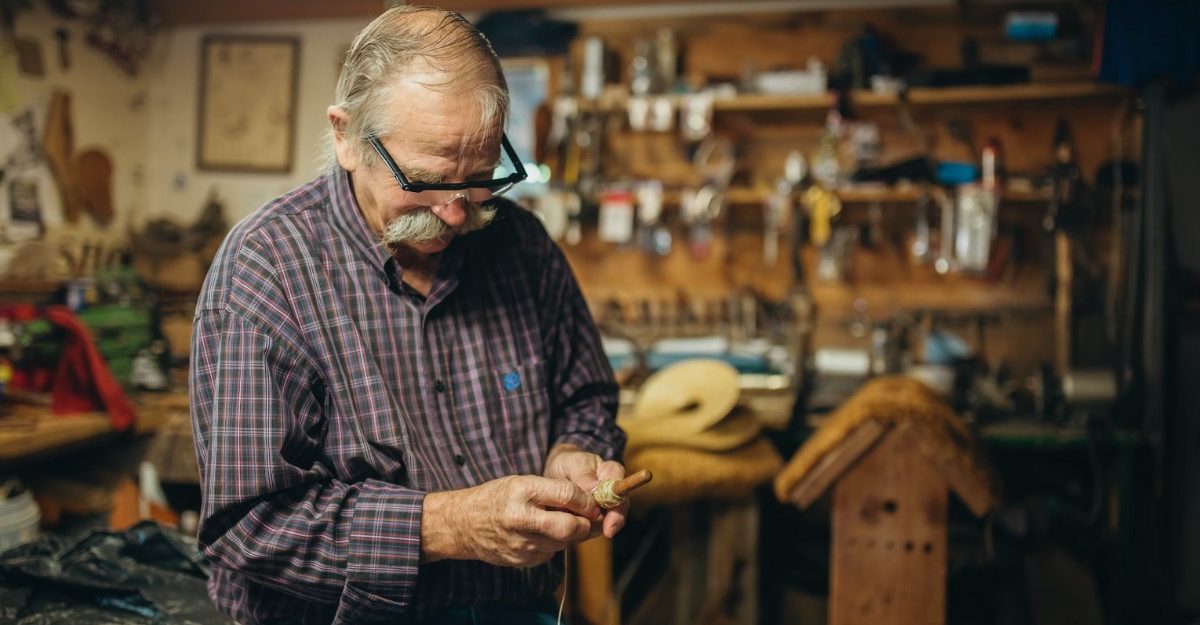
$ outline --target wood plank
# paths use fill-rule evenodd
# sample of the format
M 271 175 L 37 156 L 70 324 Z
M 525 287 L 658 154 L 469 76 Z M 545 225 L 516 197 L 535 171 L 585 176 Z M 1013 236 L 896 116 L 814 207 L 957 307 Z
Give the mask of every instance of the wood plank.
M 872 419 L 864 422 L 847 435 L 840 445 L 821 459 L 817 464 L 791 491 L 789 499 L 801 508 L 806 508 L 823 494 L 830 485 L 844 474 L 850 466 L 864 456 L 883 436 L 891 426 Z
M 1044 102 L 1059 100 L 1099 99 L 1116 101 L 1129 95 L 1129 91 L 1114 85 L 1090 81 L 1075 81 L 1071 82 L 1013 84 L 1009 85 L 931 88 L 912 88 L 907 96 L 909 105 L 927 107 L 971 104 L 984 105 L 1007 105 Z M 834 104 L 835 96 L 833 92 L 808 94 L 743 93 L 732 97 L 717 98 L 713 103 L 713 113 L 743 113 L 785 111 L 826 111 Z M 863 108 L 893 107 L 899 103 L 898 94 L 874 92 L 867 90 L 853 90 L 850 100 L 854 109 Z M 625 111 L 626 104 L 623 97 L 606 98 L 603 102 L 580 102 L 583 107 L 618 112 Z M 682 97 L 665 95 L 679 107 Z
M 895 203 L 914 203 L 919 197 L 919 191 L 915 186 L 893 187 L 869 186 L 853 186 L 835 189 L 835 193 L 843 203 L 865 203 L 872 202 Z M 761 204 L 767 200 L 771 193 L 768 189 L 755 187 L 745 187 L 733 186 L 726 191 L 725 198 L 729 206 L 743 207 L 751 204 L 757 209 L 761 209 Z M 1048 190 L 1010 190 L 1003 193 L 1001 202 L 1028 203 L 1041 203 L 1048 202 L 1050 198 Z M 664 203 L 668 206 L 677 206 L 681 199 L 681 192 L 669 190 L 664 193 Z
M 710 521 L 707 551 L 707 601 L 695 623 L 730 623 L 740 625 L 756 625 L 758 621 L 758 571 L 759 511 L 757 502 L 749 497 L 741 500 L 713 502 L 709 504 Z
M 1059 376 L 1064 376 L 1070 371 L 1072 360 L 1072 327 L 1073 267 L 1072 244 L 1068 234 L 1062 231 L 1054 233 L 1055 302 L 1055 373 Z
M 1112 85 L 1096 82 L 1066 82 L 1064 83 L 1035 83 L 994 86 L 951 87 L 945 88 L 915 88 L 910 90 L 908 97 L 911 104 L 919 106 L 973 104 L 1007 104 L 1056 100 L 1099 98 L 1116 100 L 1129 94 L 1128 90 Z
M 670 540 L 669 573 L 675 581 L 672 625 L 694 625 L 702 602 L 706 599 L 705 584 L 705 534 L 701 522 L 710 504 L 703 502 L 693 502 L 673 507 L 670 512 Z
M 573 581 L 570 586 L 574 615 L 579 621 L 593 625 L 618 625 L 620 621 L 620 598 L 616 596 L 613 581 L 612 542 L 604 538 L 596 538 L 576 545 L 571 550 L 571 573 Z
M 44 280 L 0 280 L 0 293 L 6 296 L 11 295 L 48 295 L 53 293 L 59 289 L 64 283 L 64 281 Z
M 365 21 L 381 13 L 389 3 L 384 0 L 341 0 L 334 2 L 323 0 L 255 0 L 251 2 L 240 0 L 208 0 L 201 2 L 174 0 L 152 0 L 154 9 L 161 18 L 164 26 L 171 27 L 269 21 L 329 19 L 356 17 L 362 17 Z
M 948 489 L 944 477 L 915 447 L 916 439 L 904 424 L 893 429 L 881 442 L 839 480 L 834 495 L 829 624 L 834 625 L 861 625 L 887 623 L 894 625 L 942 625 L 945 621 L 945 597 Z
M 505 10 L 569 8 L 594 8 L 599 4 L 593 0 L 441 0 L 433 3 L 440 7 L 457 11 L 496 11 Z M 719 4 L 728 0 L 656 0 L 660 4 L 691 4 L 704 3 Z M 619 6 L 645 4 L 644 0 L 604 0 L 603 6 Z M 784 0 L 778 0 L 782 8 L 788 3 Z
M 73 415 L 53 415 L 44 407 L 22 407 L 16 408 L 7 416 L 0 420 L 0 463 L 13 463 L 44 455 L 65 451 L 79 446 L 100 442 L 109 437 L 121 435 L 113 430 L 109 416 L 104 413 L 88 413 Z M 150 409 L 139 409 L 132 434 L 141 434 L 155 431 L 165 420 L 166 411 Z
M 255 0 L 251 2 L 232 0 L 208 0 L 201 2 L 178 0 L 151 0 L 165 27 L 171 27 L 226 23 L 329 19 L 359 17 L 369 20 L 395 4 L 405 4 L 397 0 L 341 0 L 334 2 L 327 0 Z M 443 0 L 430 3 L 442 8 L 461 12 L 514 10 L 542 8 L 588 8 L 596 6 L 592 0 Z M 716 4 L 723 0 L 658 0 L 660 4 L 706 2 Z M 640 0 L 606 0 L 605 5 L 628 5 L 641 4 Z M 781 0 L 781 7 L 786 3 Z

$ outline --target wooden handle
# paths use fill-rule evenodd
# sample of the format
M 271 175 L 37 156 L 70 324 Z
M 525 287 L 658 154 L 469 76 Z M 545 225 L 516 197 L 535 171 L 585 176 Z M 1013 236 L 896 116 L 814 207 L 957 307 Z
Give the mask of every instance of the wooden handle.
M 617 497 L 622 497 L 636 489 L 650 482 L 653 477 L 652 473 L 647 469 L 643 469 L 618 481 L 613 486 L 613 492 Z

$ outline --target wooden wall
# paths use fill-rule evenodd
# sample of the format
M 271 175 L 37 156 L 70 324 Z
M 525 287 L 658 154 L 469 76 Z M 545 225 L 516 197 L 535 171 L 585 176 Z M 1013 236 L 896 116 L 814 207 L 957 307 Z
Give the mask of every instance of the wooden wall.
M 636 42 L 664 27 L 675 28 L 684 49 L 684 67 L 690 83 L 737 82 L 746 71 L 803 67 L 810 56 L 834 67 L 841 46 L 869 24 L 903 49 L 920 55 L 928 66 L 959 67 L 962 38 L 973 35 L 990 55 L 1031 64 L 1036 79 L 1088 80 L 1086 51 L 1074 64 L 1054 65 L 1037 62 L 1032 47 L 1002 44 L 1002 14 L 993 9 L 934 9 L 841 11 L 583 23 L 574 53 L 577 59 L 586 36 L 601 36 L 617 58 L 623 85 Z M 929 266 L 915 263 L 907 251 L 915 221 L 915 205 L 910 196 L 882 203 L 885 245 L 854 252 L 852 275 L 845 281 L 821 284 L 812 274 L 816 252 L 804 250 L 807 283 L 822 319 L 816 344 L 853 343 L 843 330 L 857 300 L 866 300 L 870 316 L 880 318 L 905 310 L 1018 311 L 1022 313 L 990 327 L 986 334 L 991 358 L 1006 357 L 1029 367 L 1052 356 L 1052 303 L 1045 274 L 1048 261 L 1041 253 L 1040 225 L 1046 208 L 1046 193 L 1035 189 L 1001 205 L 1001 222 L 1022 232 L 1026 256 L 997 282 L 958 274 L 939 275 Z M 673 297 L 677 292 L 707 297 L 747 288 L 780 298 L 794 282 L 785 246 L 775 267 L 762 263 L 762 194 L 779 174 L 787 152 L 797 149 L 810 156 L 820 136 L 826 108 L 813 107 L 718 111 L 714 130 L 734 139 L 740 159 L 724 227 L 710 259 L 699 263 L 687 256 L 684 230 L 675 230 L 676 249 L 662 260 L 586 237 L 584 243 L 566 250 L 588 296 L 594 300 Z M 950 135 L 951 122 L 969 126 L 976 150 L 993 137 L 1001 141 L 1008 170 L 1038 180 L 1053 162 L 1052 143 L 1057 120 L 1068 119 L 1083 175 L 1090 180 L 1101 163 L 1135 144 L 1130 132 L 1131 98 L 1126 95 L 1083 92 L 1078 97 L 1010 98 L 997 102 L 968 96 L 957 102 L 910 107 L 915 133 L 896 106 L 871 104 L 854 108 L 857 117 L 877 123 L 882 133 L 885 162 L 921 154 L 927 144 L 936 158 L 972 160 L 971 150 Z M 675 134 L 637 133 L 622 129 L 608 134 L 608 173 L 617 179 L 665 178 L 668 186 L 687 186 L 687 157 Z M 852 201 L 844 205 L 843 224 L 865 221 L 870 202 Z M 1088 42 L 1091 14 L 1065 18 L 1063 26 Z M 937 229 L 937 209 L 930 206 L 930 220 Z

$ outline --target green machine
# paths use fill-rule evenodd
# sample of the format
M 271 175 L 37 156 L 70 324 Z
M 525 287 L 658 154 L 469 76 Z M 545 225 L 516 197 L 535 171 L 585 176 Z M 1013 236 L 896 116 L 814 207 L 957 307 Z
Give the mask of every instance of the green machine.
M 76 313 L 83 324 L 88 328 L 97 347 L 117 381 L 124 386 L 129 387 L 134 358 L 140 350 L 150 345 L 154 337 L 152 312 L 150 308 L 121 304 L 91 306 Z M 18 333 L 18 353 L 17 366 L 54 366 L 60 357 L 66 338 L 63 332 L 44 318 L 21 324 Z

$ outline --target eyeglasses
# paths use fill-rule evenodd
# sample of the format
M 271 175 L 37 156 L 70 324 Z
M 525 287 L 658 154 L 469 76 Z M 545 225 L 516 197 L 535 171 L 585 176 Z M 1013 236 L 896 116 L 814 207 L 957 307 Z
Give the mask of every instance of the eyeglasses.
M 507 193 L 514 186 L 527 178 L 526 170 L 506 136 L 502 134 L 501 141 L 503 155 L 507 157 L 507 164 L 503 159 L 494 172 L 494 177 L 488 180 L 445 183 L 426 183 L 410 181 L 384 147 L 378 137 L 369 137 L 368 141 L 383 161 L 403 190 L 410 193 L 421 194 L 421 202 L 432 206 L 448 204 L 462 197 L 473 202 L 480 203 Z

